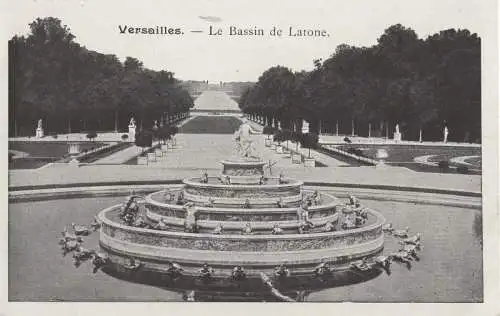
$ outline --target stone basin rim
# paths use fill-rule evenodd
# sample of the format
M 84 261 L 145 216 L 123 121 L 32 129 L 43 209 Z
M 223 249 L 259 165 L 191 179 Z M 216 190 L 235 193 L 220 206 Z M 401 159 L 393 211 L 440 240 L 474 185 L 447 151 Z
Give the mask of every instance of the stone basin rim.
M 276 208 L 255 208 L 251 209 L 237 208 L 227 208 L 209 207 L 197 206 L 197 211 L 200 212 L 227 213 L 253 213 L 257 214 L 262 213 L 285 213 L 296 212 L 298 207 Z M 175 210 L 184 210 L 184 206 L 180 205 L 164 203 L 158 201 L 153 198 L 153 195 L 160 194 L 164 191 L 157 191 L 145 196 L 145 201 L 156 206 L 163 207 Z M 319 205 L 314 205 L 309 207 L 309 211 L 320 211 L 336 207 L 340 205 L 344 205 L 339 199 L 332 195 L 327 193 L 321 193 L 321 195 L 325 195 L 332 199 L 331 203 L 327 203 Z M 314 191 L 301 191 L 309 193 Z
M 371 209 L 366 209 L 369 213 L 377 218 L 376 222 L 367 226 L 348 230 L 328 232 L 323 232 L 308 234 L 266 235 L 220 235 L 201 233 L 197 233 L 175 232 L 149 229 L 127 226 L 117 222 L 112 221 L 106 217 L 106 213 L 119 209 L 122 204 L 118 204 L 109 207 L 99 212 L 97 216 L 100 221 L 104 224 L 113 227 L 127 231 L 140 233 L 155 234 L 160 236 L 186 238 L 191 239 L 195 238 L 206 239 L 237 240 L 270 240 L 291 239 L 304 240 L 335 236 L 339 237 L 371 230 L 381 227 L 385 224 L 386 220 L 380 213 Z
M 300 187 L 304 185 L 303 181 L 297 180 L 289 180 L 289 182 L 281 184 L 261 184 L 263 185 L 257 184 L 219 184 L 203 183 L 199 182 L 200 178 L 198 177 L 191 177 L 182 180 L 182 183 L 194 187 L 198 187 L 209 188 L 241 190 L 248 189 L 270 189 L 285 188 L 289 188 Z

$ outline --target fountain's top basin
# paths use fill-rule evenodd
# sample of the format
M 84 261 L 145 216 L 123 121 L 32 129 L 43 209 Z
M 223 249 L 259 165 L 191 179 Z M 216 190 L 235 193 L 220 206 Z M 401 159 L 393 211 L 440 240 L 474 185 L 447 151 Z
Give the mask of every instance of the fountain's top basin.
M 261 190 L 281 188 L 285 188 L 298 187 L 303 185 L 303 182 L 298 180 L 285 179 L 281 184 L 278 177 L 266 177 L 265 180 L 266 180 L 264 184 L 224 184 L 219 177 L 208 177 L 208 182 L 204 183 L 199 177 L 193 177 L 182 180 L 182 182 L 186 185 L 198 187 L 211 188 L 240 190 L 249 189 L 257 189 Z

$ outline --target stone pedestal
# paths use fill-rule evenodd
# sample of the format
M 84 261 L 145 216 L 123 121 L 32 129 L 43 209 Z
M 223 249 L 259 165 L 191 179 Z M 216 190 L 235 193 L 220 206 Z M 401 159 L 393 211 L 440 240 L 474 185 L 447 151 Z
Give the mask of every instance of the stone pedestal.
M 36 130 L 35 134 L 36 138 L 43 138 L 44 136 L 44 132 L 43 128 L 38 127 Z
M 316 166 L 316 162 L 314 158 L 304 158 L 304 163 L 305 167 L 314 167 Z
M 387 168 L 387 164 L 386 166 L 385 161 L 389 156 L 387 150 L 383 149 L 378 149 L 377 151 L 376 158 L 378 159 L 378 163 L 376 164 L 376 168 L 379 169 L 383 169 Z
M 81 150 L 80 149 L 80 143 L 78 142 L 72 142 L 68 143 L 69 148 L 68 149 L 68 153 L 71 155 L 76 155 L 80 154 Z
M 302 130 L 301 130 L 303 134 L 309 133 L 310 129 L 309 131 L 309 123 L 307 121 L 303 120 L 302 123 Z
M 128 137 L 129 135 L 128 139 L 133 142 L 135 142 L 136 128 L 135 124 L 130 124 L 128 127 Z
M 298 164 L 302 163 L 302 159 L 301 155 L 297 153 L 291 152 L 291 159 L 292 163 L 297 164 Z
M 148 153 L 147 156 L 147 160 L 150 162 L 154 162 L 156 161 L 156 157 L 155 153 Z
M 398 142 L 402 140 L 402 136 L 401 133 L 397 132 L 395 132 L 394 135 L 393 139 Z
M 77 158 L 76 157 L 81 153 L 80 144 L 79 142 L 69 142 L 68 145 L 68 152 L 71 158 L 70 162 L 68 163 L 73 164 L 78 164 L 79 162 Z
M 229 179 L 231 184 L 259 184 L 261 179 L 264 175 L 264 165 L 267 164 L 263 161 L 259 160 L 241 159 L 243 160 L 226 160 L 222 161 L 223 169 L 221 179 Z

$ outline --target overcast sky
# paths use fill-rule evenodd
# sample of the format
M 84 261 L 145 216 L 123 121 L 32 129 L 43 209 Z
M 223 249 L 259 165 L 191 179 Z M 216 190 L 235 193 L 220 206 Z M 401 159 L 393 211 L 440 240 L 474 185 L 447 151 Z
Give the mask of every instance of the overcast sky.
M 372 46 L 388 26 L 399 23 L 411 28 L 422 38 L 441 30 L 451 28 L 466 28 L 482 37 L 488 28 L 486 16 L 489 1 L 439 0 L 402 1 L 398 0 L 371 1 L 367 0 L 332 0 L 272 1 L 220 0 L 216 1 L 146 0 L 127 1 L 119 0 L 16 0 L 9 3 L 9 35 L 28 33 L 28 23 L 39 17 L 53 16 L 61 19 L 76 37 L 76 41 L 90 49 L 103 53 L 113 53 L 123 60 L 128 55 L 142 60 L 146 67 L 157 70 L 166 69 L 174 72 L 178 78 L 185 80 L 234 81 L 255 81 L 262 72 L 273 65 L 284 65 L 294 70 L 311 69 L 313 59 L 326 58 L 334 51 L 336 46 L 343 43 L 359 46 Z M 278 38 L 266 37 L 211 37 L 207 35 L 209 24 L 227 30 L 228 26 L 257 27 L 267 30 L 276 25 L 287 30 L 289 26 L 328 30 L 330 37 L 313 39 L 284 37 Z M 185 35 L 177 37 L 156 35 L 124 35 L 119 32 L 119 25 L 146 27 L 164 26 L 184 29 Z M 206 33 L 189 33 L 199 29 Z M 199 17 L 209 17 L 210 22 Z

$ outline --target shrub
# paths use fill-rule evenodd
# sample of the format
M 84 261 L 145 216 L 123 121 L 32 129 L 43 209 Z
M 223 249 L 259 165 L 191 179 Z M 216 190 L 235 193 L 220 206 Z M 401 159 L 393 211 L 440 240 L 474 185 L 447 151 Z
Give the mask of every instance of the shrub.
M 362 157 L 364 157 L 364 154 L 362 150 L 358 148 L 354 147 L 348 147 L 346 151 L 351 154 Z
M 309 149 L 308 158 L 312 158 L 310 156 L 310 149 L 312 148 L 316 148 L 318 143 L 319 138 L 318 134 L 314 133 L 305 133 L 307 134 L 302 134 L 300 138 L 301 147 Z
M 351 143 L 353 142 L 347 137 L 346 137 L 342 140 L 345 142 L 350 144 Z
M 271 126 L 265 126 L 263 129 L 263 134 L 268 136 L 267 137 L 269 140 L 271 134 L 272 136 L 275 132 L 275 128 L 274 128 Z
M 92 141 L 97 137 L 97 133 L 94 131 L 89 132 L 86 136 L 86 137 Z
M 153 135 L 150 131 L 145 130 L 140 132 L 136 135 L 135 143 L 137 146 L 143 148 L 143 151 L 145 147 L 152 147 Z
M 176 125 L 172 125 L 170 126 L 169 127 L 169 131 L 170 135 L 174 136 L 175 135 L 178 133 L 178 127 Z
M 165 144 L 167 140 L 171 139 L 172 134 L 171 133 L 171 127 L 169 126 L 162 126 L 164 127 L 160 128 L 158 135 L 158 138 Z
M 442 160 L 444 161 L 438 161 L 438 166 L 441 171 L 445 171 L 445 170 L 449 169 L 449 163 L 450 162 Z
M 463 174 L 467 174 L 469 172 L 469 168 L 466 166 L 461 165 L 457 167 L 457 172 Z
M 121 137 L 122 141 L 126 141 L 128 139 L 128 135 L 126 134 L 125 134 L 121 135 Z
M 57 134 L 53 134 L 52 136 L 55 140 L 56 138 L 57 140 L 58 136 Z
M 282 130 L 278 130 L 274 133 L 273 137 L 273 141 L 280 143 L 285 140 L 284 139 L 284 138 Z

